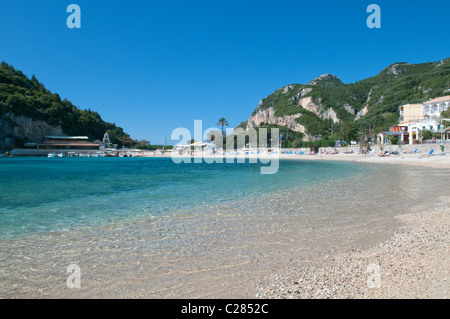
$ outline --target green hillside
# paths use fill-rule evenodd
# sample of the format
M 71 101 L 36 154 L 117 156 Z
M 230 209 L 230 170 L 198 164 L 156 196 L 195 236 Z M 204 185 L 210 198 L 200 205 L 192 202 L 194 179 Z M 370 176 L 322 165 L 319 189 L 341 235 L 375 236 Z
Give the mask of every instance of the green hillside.
M 391 65 L 375 76 L 352 84 L 345 84 L 333 75 L 324 75 L 307 84 L 293 84 L 278 90 L 264 99 L 251 115 L 253 116 L 263 110 L 273 107 L 276 117 L 282 117 L 286 115 L 303 114 L 295 120 L 304 126 L 310 135 L 325 138 L 331 134 L 331 120 L 304 108 L 298 103 L 299 99 L 311 97 L 313 102 L 320 106 L 322 110 L 333 109 L 340 123 L 334 123 L 334 131 L 338 137 L 344 123 L 352 123 L 360 129 L 366 129 L 370 126 L 374 130 L 386 130 L 392 125 L 398 123 L 399 114 L 398 106 L 409 103 L 420 103 L 429 99 L 450 94 L 449 86 L 450 82 L 450 58 L 447 59 L 439 62 L 418 64 L 396 63 Z M 359 119 L 356 115 L 366 107 L 367 114 L 360 114 Z
M 100 115 L 96 112 L 90 110 L 81 110 L 65 99 L 61 100 L 60 96 L 47 90 L 42 83 L 41 84 L 33 74 L 31 79 L 27 78 L 22 72 L 3 62 L 0 65 L 0 119 L 4 113 L 13 113 L 17 116 L 24 116 L 32 119 L 44 121 L 51 125 L 57 126 L 61 126 L 65 133 L 69 135 L 77 135 L 88 136 L 91 140 L 102 139 L 105 132 L 109 132 L 112 142 L 121 144 L 121 139 L 127 136 L 122 129 L 114 124 L 103 121 Z

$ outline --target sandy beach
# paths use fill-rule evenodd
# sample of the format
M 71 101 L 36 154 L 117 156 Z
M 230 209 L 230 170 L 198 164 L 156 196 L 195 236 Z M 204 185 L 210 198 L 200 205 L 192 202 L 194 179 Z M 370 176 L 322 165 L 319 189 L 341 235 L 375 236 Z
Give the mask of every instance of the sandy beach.
M 371 155 L 351 154 L 347 155 L 339 154 L 332 155 L 326 154 L 320 154 L 316 155 L 307 155 L 294 157 L 297 160 L 313 160 L 336 161 L 345 161 L 380 164 L 390 164 L 414 166 L 420 166 L 450 169 L 450 156 L 431 156 L 418 154 L 416 155 L 411 154 L 405 155 L 392 155 L 384 157 L 381 157 L 377 155 Z M 292 155 L 283 155 L 279 155 L 281 159 L 293 159 Z
M 448 169 L 450 169 L 450 155 L 428 155 L 428 153 L 416 153 L 418 154 L 405 153 L 397 155 L 381 156 L 378 154 L 371 155 L 363 154 L 324 154 L 308 155 L 286 154 L 279 154 L 273 155 L 269 154 L 249 155 L 242 155 L 242 151 L 240 155 L 229 155 L 225 156 L 221 155 L 212 155 L 207 153 L 203 154 L 199 153 L 193 156 L 185 155 L 175 157 L 188 158 L 200 157 L 209 158 L 224 159 L 224 163 L 226 158 L 240 159 L 249 158 L 257 159 L 274 160 L 278 159 L 287 160 L 328 161 L 342 161 L 366 163 L 381 164 L 391 164 L 413 166 L 421 166 Z M 170 152 L 162 155 L 140 155 L 143 157 L 171 157 Z

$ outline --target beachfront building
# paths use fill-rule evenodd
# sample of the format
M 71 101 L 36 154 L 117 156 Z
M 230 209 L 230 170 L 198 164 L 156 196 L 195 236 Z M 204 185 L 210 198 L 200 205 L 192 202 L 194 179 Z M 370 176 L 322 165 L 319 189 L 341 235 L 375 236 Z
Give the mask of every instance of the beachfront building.
M 402 134 L 397 134 L 403 144 L 413 144 L 415 140 L 422 140 L 422 131 L 430 131 L 434 133 L 440 133 L 444 139 L 446 135 L 444 129 L 441 117 L 441 112 L 448 110 L 450 103 L 450 95 L 447 96 L 436 98 L 423 103 L 424 104 L 410 104 L 399 106 L 400 115 L 399 124 Z
M 432 119 L 432 120 L 436 121 L 439 119 L 442 112 L 448 110 L 448 109 L 450 105 L 450 96 L 443 96 L 445 97 L 441 97 L 425 102 L 423 105 L 423 117 Z
M 377 136 L 377 144 L 387 144 L 391 143 L 391 142 L 390 138 L 393 137 L 397 138 L 399 140 L 403 143 L 405 142 L 405 136 L 407 133 L 408 127 L 404 125 L 399 125 L 395 126 L 391 126 L 389 131 L 384 131 L 380 132 Z
M 37 145 L 37 149 L 44 150 L 44 149 L 59 150 L 99 150 L 101 144 L 95 143 L 90 143 L 88 136 L 45 136 L 44 141 Z
M 421 104 L 406 104 L 408 105 L 403 105 L 399 107 L 400 113 L 400 117 L 399 122 L 402 123 L 406 122 L 410 122 L 422 119 L 423 117 L 423 105 Z

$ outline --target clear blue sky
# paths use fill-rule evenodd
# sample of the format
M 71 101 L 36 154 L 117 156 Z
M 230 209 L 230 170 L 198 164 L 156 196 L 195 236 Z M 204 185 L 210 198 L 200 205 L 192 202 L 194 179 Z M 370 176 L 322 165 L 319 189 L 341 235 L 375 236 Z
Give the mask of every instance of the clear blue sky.
M 100 113 L 104 120 L 116 123 L 135 139 L 148 139 L 155 144 L 163 143 L 166 136 L 169 143 L 172 130 L 178 127 L 193 128 L 194 119 L 203 119 L 204 129 L 216 125 L 218 117 L 226 117 L 232 127 L 247 119 L 260 100 L 282 86 L 293 83 L 306 83 L 322 74 L 331 73 L 350 83 L 375 75 L 394 62 L 418 63 L 441 60 L 450 56 L 450 0 L 411 1 L 401 0 L 284 1 L 244 0 L 165 1 L 81 0 L 0 0 L 0 59 L 23 71 L 29 78 L 33 73 L 49 89 L 83 109 L 90 108 Z M 68 29 L 66 7 L 73 2 L 81 7 L 82 29 Z M 381 7 L 382 29 L 368 29 L 366 8 L 373 2 Z

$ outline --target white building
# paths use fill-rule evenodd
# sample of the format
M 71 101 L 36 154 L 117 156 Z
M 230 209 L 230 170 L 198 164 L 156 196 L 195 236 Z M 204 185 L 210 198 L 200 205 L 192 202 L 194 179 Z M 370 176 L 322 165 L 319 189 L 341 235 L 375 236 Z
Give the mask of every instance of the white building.
M 450 96 L 444 96 L 442 97 L 436 98 L 423 103 L 421 109 L 421 117 L 418 113 L 417 104 L 408 104 L 399 107 L 400 111 L 400 126 L 404 126 L 407 127 L 407 138 L 403 135 L 401 136 L 402 142 L 407 139 L 409 140 L 409 144 L 413 144 L 415 140 L 419 140 L 422 136 L 421 132 L 428 130 L 437 133 L 444 133 L 443 128 L 443 124 L 441 120 L 441 113 L 449 109 L 450 103 Z
M 445 97 L 440 97 L 423 103 L 423 115 L 425 118 L 429 118 L 433 121 L 438 121 L 442 112 L 447 110 L 450 104 L 450 96 L 443 96 Z

